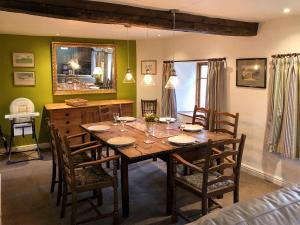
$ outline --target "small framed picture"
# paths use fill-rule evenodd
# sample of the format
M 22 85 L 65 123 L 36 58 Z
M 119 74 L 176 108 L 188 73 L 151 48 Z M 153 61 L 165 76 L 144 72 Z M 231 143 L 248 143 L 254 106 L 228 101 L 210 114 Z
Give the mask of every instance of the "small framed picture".
M 236 86 L 243 87 L 264 88 L 266 88 L 266 74 L 267 58 L 245 58 L 243 59 L 237 59 L 236 62 Z
M 17 86 L 34 86 L 36 85 L 35 72 L 14 72 L 14 85 Z
M 13 67 L 34 67 L 35 65 L 34 54 L 32 53 L 20 53 L 14 52 L 13 55 Z
M 141 63 L 141 74 L 143 75 L 147 74 L 147 69 L 149 70 L 149 74 L 154 75 L 158 74 L 157 73 L 157 61 L 155 60 L 142 60 Z

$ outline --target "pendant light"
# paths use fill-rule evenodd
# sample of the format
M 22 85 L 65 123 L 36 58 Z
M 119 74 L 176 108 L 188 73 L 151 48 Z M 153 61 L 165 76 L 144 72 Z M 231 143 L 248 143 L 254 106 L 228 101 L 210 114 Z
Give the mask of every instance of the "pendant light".
M 123 83 L 135 83 L 135 80 L 131 72 L 131 70 L 129 64 L 129 42 L 128 31 L 130 27 L 130 25 L 124 25 L 127 29 L 127 71 L 123 80 Z
M 142 80 L 141 85 L 144 86 L 155 86 L 155 82 L 152 75 L 151 74 L 149 68 L 146 69 L 146 74 L 145 74 L 143 79 Z M 148 28 L 147 26 L 146 37 L 146 41 L 148 41 Z
M 176 71 L 174 67 L 175 50 L 175 46 L 173 42 L 173 59 L 172 63 L 171 72 L 170 76 L 165 86 L 166 89 L 175 89 L 175 87 L 176 87 L 178 83 L 178 79 L 176 75 Z M 175 21 L 176 17 L 175 19 L 176 10 L 171 10 L 171 12 L 173 16 L 173 34 L 172 37 L 174 42 L 175 40 L 174 38 L 175 34 Z

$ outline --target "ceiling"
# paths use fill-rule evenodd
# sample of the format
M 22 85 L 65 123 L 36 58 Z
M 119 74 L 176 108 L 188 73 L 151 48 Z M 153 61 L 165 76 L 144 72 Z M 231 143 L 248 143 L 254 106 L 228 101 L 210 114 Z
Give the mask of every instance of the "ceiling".
M 300 15 L 300 0 L 175 0 L 139 0 L 137 4 L 135 0 L 120 0 L 116 1 L 112 0 L 107 1 L 103 0 L 98 1 L 131 5 L 135 6 L 165 10 L 178 9 L 183 12 L 193 13 L 192 14 L 223 18 L 247 21 L 261 22 L 276 18 L 289 16 Z M 98 24 L 78 21 L 57 19 L 53 18 L 42 17 L 23 14 L 0 11 L 0 33 L 45 36 L 60 36 L 73 37 L 92 38 L 115 39 L 127 39 L 127 35 L 126 29 L 121 25 Z M 147 36 L 147 29 L 139 27 L 131 27 L 128 35 L 129 39 L 145 39 Z M 148 29 L 148 38 L 157 38 L 172 36 L 172 31 Z M 283 14 L 282 10 L 287 7 L 291 9 L 291 14 Z M 186 33 L 176 31 L 176 35 L 181 35 Z
M 292 12 L 288 15 L 293 15 L 300 14 L 300 0 L 158 0 L 138 0 L 140 1 L 132 0 L 92 0 L 95 1 L 106 2 L 130 5 L 140 7 L 167 10 L 174 9 L 178 9 L 179 11 L 186 12 L 198 15 L 223 18 L 228 19 L 232 19 L 253 22 L 262 22 L 268 20 L 285 16 L 282 12 L 283 8 L 290 8 Z

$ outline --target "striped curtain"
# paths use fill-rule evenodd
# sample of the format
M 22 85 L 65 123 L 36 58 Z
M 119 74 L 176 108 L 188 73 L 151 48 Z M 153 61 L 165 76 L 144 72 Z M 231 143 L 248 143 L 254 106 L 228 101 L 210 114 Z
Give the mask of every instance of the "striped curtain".
M 298 110 L 300 97 L 299 99 L 300 60 L 300 56 L 289 56 L 285 57 L 281 57 L 273 58 L 272 63 L 272 71 L 269 86 L 269 91 L 268 110 L 266 127 L 264 145 L 264 149 L 270 152 L 280 153 L 284 158 L 288 158 L 292 159 L 299 158 L 300 153 L 299 144 L 299 137 L 300 133 L 299 126 L 299 115 Z
M 163 64 L 162 89 L 162 101 L 161 112 L 161 116 L 177 118 L 177 109 L 176 94 L 175 89 L 166 89 L 165 86 L 170 76 L 173 65 L 172 63 L 166 62 Z
M 206 108 L 211 109 L 211 111 L 217 111 L 219 112 L 225 110 L 224 108 L 226 104 L 226 98 L 225 100 L 226 92 L 225 94 L 226 82 L 226 68 L 225 63 L 227 62 L 223 59 L 217 60 L 213 59 L 215 60 L 209 60 L 208 65 L 208 78 L 207 82 L 206 99 Z M 212 125 L 212 123 L 209 124 Z M 212 129 L 212 127 L 209 128 Z

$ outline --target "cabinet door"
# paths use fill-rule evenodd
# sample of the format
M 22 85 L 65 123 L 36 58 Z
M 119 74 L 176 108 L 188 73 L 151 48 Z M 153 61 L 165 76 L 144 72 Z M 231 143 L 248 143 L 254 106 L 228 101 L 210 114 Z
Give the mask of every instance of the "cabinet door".
M 131 104 L 122 104 L 121 107 L 121 116 L 133 116 L 133 105 Z
M 82 108 L 81 111 L 81 118 L 82 124 L 92 123 L 99 122 L 100 120 L 99 111 L 99 107 L 90 107 L 86 108 Z

